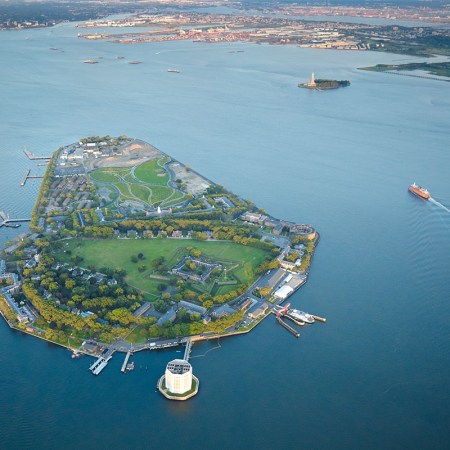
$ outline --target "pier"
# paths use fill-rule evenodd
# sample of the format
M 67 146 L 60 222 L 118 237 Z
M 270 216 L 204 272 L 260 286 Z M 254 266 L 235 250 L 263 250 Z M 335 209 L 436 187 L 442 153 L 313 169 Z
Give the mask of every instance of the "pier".
M 27 156 L 29 160 L 45 160 L 47 161 L 51 159 L 51 157 L 39 156 L 34 156 L 29 150 L 25 148 L 24 151 L 25 155 Z
M 41 179 L 45 177 L 42 175 L 30 175 L 31 169 L 26 169 L 25 173 L 21 181 L 20 185 L 23 187 L 25 186 L 27 180 L 30 179 Z
M 32 220 L 30 219 L 23 218 L 15 219 L 10 219 L 8 215 L 2 211 L 0 211 L 0 228 L 5 227 L 16 228 L 20 226 L 21 225 L 14 225 L 14 223 L 24 222 L 28 222 Z
M 192 344 L 191 340 L 189 337 L 186 342 L 185 353 L 184 352 L 184 357 L 183 359 L 187 361 L 189 360 Z
M 99 375 L 101 372 L 107 365 L 112 356 L 115 351 L 114 349 L 109 349 L 107 352 L 99 356 L 98 358 L 89 368 L 94 375 Z
M 298 338 L 300 337 L 300 333 L 296 331 L 296 330 L 286 323 L 279 317 L 276 318 L 276 319 L 278 323 L 288 330 L 290 332 L 296 337 Z
M 324 323 L 328 320 L 325 318 L 314 315 L 311 314 L 312 317 L 317 321 Z
M 126 355 L 121 369 L 121 372 L 124 373 L 126 372 L 127 365 L 131 354 L 131 350 L 129 350 Z
M 26 182 L 31 171 L 31 169 L 27 169 L 25 172 L 25 173 L 20 184 L 22 187 L 25 186 Z

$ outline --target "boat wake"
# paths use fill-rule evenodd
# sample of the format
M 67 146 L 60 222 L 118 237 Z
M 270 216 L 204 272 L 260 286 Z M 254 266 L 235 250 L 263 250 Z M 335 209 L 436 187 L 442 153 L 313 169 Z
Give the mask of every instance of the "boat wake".
M 449 213 L 450 213 L 450 209 L 449 209 L 443 205 L 439 202 L 434 199 L 435 198 L 430 197 L 428 200 L 435 205 L 439 207 Z

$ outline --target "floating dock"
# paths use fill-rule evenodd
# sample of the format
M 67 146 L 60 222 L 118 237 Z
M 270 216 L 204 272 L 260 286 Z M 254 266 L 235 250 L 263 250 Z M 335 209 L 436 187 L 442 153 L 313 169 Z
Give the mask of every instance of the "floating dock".
M 300 337 L 300 333 L 296 331 L 296 330 L 286 323 L 279 317 L 276 318 L 276 319 L 278 323 L 288 330 L 290 332 L 296 337 L 298 338 Z
M 106 353 L 99 356 L 98 358 L 89 368 L 94 375 L 99 375 L 101 372 L 107 365 L 112 356 L 115 351 L 111 349 L 106 352 Z

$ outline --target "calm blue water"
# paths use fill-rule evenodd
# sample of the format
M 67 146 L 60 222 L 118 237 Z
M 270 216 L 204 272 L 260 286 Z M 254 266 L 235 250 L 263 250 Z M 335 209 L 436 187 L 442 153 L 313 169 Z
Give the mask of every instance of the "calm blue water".
M 252 45 L 211 45 L 182 42 L 125 46 L 77 39 L 72 23 L 51 29 L 0 33 L 0 107 L 0 209 L 14 215 L 29 215 L 39 183 L 33 181 L 23 189 L 18 184 L 26 167 L 33 167 L 22 153 L 24 145 L 36 153 L 45 153 L 87 135 L 126 134 L 145 139 L 214 180 L 243 195 L 279 217 L 314 224 L 322 234 L 308 284 L 291 298 L 293 305 L 328 318 L 328 324 L 306 328 L 298 341 L 269 318 L 250 335 L 221 341 L 222 347 L 201 356 L 217 343 L 194 346 L 192 363 L 202 387 L 197 398 L 182 404 L 169 403 L 155 392 L 155 383 L 176 351 L 135 355 L 136 371 L 126 375 L 120 374 L 121 356 L 116 354 L 107 369 L 97 378 L 88 373 L 89 359 L 71 360 L 69 352 L 11 331 L 0 322 L 0 393 L 0 442 L 7 448 L 255 448 L 369 448 L 447 448 L 449 436 L 450 214 L 440 207 L 411 196 L 406 189 L 413 180 L 428 187 L 436 200 L 450 207 L 450 91 L 447 83 L 357 71 L 357 67 L 412 57 L 371 53 L 334 52 Z M 352 80 L 351 88 L 323 93 L 297 89 L 298 82 L 308 79 L 313 69 L 317 76 Z M 144 62 L 140 65 L 128 65 L 116 55 Z M 81 64 L 81 60 L 102 57 L 98 65 Z M 1 241 L 13 236 L 13 230 L 0 230 Z M 180 75 L 166 73 L 167 68 L 179 68 Z M 63 48 L 65 53 L 51 52 L 50 47 Z M 227 53 L 240 48 L 246 53 Z

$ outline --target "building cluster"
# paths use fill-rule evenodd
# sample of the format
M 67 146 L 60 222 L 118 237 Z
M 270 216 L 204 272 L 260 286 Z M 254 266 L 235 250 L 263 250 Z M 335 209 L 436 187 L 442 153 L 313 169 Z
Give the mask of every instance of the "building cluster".
M 109 26 L 147 27 L 145 31 L 137 33 L 80 35 L 80 37 L 90 39 L 109 38 L 114 42 L 128 44 L 146 42 L 185 40 L 208 43 L 241 41 L 282 45 L 288 44 L 323 49 L 348 50 L 363 50 L 374 49 L 385 44 L 375 42 L 380 39 L 399 43 L 429 36 L 448 38 L 448 30 L 425 27 L 405 27 L 342 22 L 337 22 L 332 19 L 319 21 L 308 21 L 294 16 L 302 14 L 292 5 L 287 5 L 288 13 L 282 9 L 282 13 L 292 17 L 280 17 L 273 13 L 253 15 L 205 14 L 191 12 L 181 15 L 153 14 L 139 15 L 131 18 L 110 20 L 100 25 Z M 427 10 L 422 14 L 418 10 L 408 16 L 415 20 L 440 20 L 448 23 L 450 19 L 449 11 L 440 11 L 434 16 Z M 380 8 L 379 15 L 372 10 L 363 9 L 358 12 L 351 10 L 354 15 L 362 17 L 386 17 L 394 20 L 397 16 Z M 99 23 L 93 22 L 85 26 L 92 27 Z M 167 25 L 166 29 L 161 29 L 161 25 Z M 148 32 L 148 28 L 159 27 Z M 324 15 L 334 15 L 329 13 Z M 294 10 L 290 11 L 291 6 Z
M 311 240 L 315 238 L 316 234 L 314 229 L 311 225 L 301 224 L 296 224 L 283 220 L 276 219 L 265 214 L 252 212 L 247 212 L 239 217 L 243 221 L 258 225 L 272 229 L 272 234 L 279 235 L 285 232 L 294 235 L 304 236 Z
M 19 293 L 21 283 L 16 273 L 10 273 L 6 271 L 6 264 L 4 260 L 0 260 L 0 280 L 7 280 L 10 282 L 7 286 L 0 288 L 0 294 L 8 304 L 16 316 L 19 323 L 25 324 L 29 324 L 33 323 L 36 319 L 36 317 L 28 306 L 23 304 L 22 305 L 18 305 L 12 295 Z
M 45 213 L 54 212 L 58 212 L 65 213 L 92 207 L 93 199 L 93 195 L 92 190 L 89 190 L 89 182 L 85 175 L 67 175 L 69 176 L 59 177 L 50 185 L 48 196 L 49 200 L 48 206 L 47 204 Z

